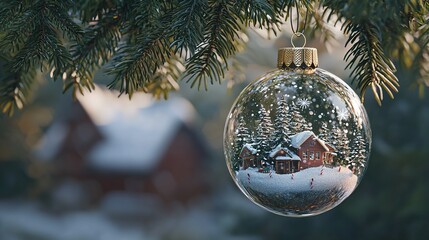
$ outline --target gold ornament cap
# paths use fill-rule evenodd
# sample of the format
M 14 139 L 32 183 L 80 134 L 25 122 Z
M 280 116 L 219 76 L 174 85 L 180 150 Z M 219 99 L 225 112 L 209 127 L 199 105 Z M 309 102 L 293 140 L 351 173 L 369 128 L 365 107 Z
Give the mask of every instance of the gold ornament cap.
M 291 48 L 280 48 L 278 51 L 278 68 L 289 70 L 306 70 L 310 71 L 315 70 L 318 66 L 318 56 L 316 48 L 300 47 L 295 47 Z

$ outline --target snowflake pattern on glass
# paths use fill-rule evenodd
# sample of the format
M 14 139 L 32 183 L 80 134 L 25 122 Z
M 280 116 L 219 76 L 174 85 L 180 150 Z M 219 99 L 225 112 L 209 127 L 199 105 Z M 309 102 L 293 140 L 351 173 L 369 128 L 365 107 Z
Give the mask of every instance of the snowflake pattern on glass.
M 311 103 L 311 101 L 305 98 L 298 98 L 297 103 L 297 104 L 301 109 L 305 109 L 309 107 Z
M 345 109 L 341 109 L 343 110 L 338 111 L 338 118 L 340 121 L 344 121 L 348 119 L 349 115 L 349 112 Z

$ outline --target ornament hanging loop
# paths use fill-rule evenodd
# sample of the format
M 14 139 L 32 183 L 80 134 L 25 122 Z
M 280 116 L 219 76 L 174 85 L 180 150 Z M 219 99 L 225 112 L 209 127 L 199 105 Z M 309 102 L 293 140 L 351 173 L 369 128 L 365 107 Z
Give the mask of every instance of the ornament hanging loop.
M 297 32 L 293 34 L 291 38 L 291 44 L 293 48 L 297 48 L 296 47 L 294 43 L 294 39 L 295 37 L 300 38 L 298 37 L 303 37 L 304 42 L 302 46 L 299 48 L 304 48 L 306 44 L 306 40 L 307 42 L 305 35 L 301 32 Z
M 301 36 L 306 28 L 308 16 L 308 7 L 306 10 L 304 22 L 303 27 L 300 31 L 299 27 L 300 25 L 300 21 L 299 6 L 297 5 L 295 6 L 296 12 L 296 28 L 294 27 L 293 20 L 292 7 L 289 8 L 288 11 L 290 18 L 290 23 L 292 31 L 294 35 L 298 34 L 301 34 Z M 296 36 L 300 37 L 298 35 Z

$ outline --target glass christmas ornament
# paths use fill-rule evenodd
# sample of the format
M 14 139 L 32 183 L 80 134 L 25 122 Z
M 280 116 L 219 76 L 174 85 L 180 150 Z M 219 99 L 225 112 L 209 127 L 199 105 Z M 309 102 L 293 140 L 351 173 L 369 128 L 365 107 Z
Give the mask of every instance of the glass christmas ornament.
M 371 144 L 371 130 L 366 112 L 357 95 L 343 80 L 329 72 L 318 68 L 317 48 L 297 48 L 279 48 L 278 61 L 278 69 L 268 73 L 250 84 L 243 90 L 233 105 L 227 118 L 224 133 L 224 149 L 227 166 L 232 177 L 239 188 L 248 198 L 261 207 L 276 214 L 295 217 L 316 215 L 334 208 L 350 195 L 359 184 L 367 167 Z

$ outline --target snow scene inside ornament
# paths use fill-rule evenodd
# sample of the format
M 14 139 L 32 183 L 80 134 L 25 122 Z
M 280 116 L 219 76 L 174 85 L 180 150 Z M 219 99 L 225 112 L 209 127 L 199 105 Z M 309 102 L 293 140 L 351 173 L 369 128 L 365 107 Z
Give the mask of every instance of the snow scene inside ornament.
M 228 168 L 235 182 L 247 197 L 260 206 L 274 213 L 287 216 L 307 216 L 319 214 L 334 208 L 352 193 L 359 183 L 367 166 L 371 142 L 371 132 L 366 112 L 358 97 L 350 87 L 335 75 L 321 69 L 316 69 L 314 73 L 308 74 L 296 71 L 286 71 L 281 69 L 272 72 L 247 86 L 236 100 L 227 118 L 224 135 L 224 149 Z

